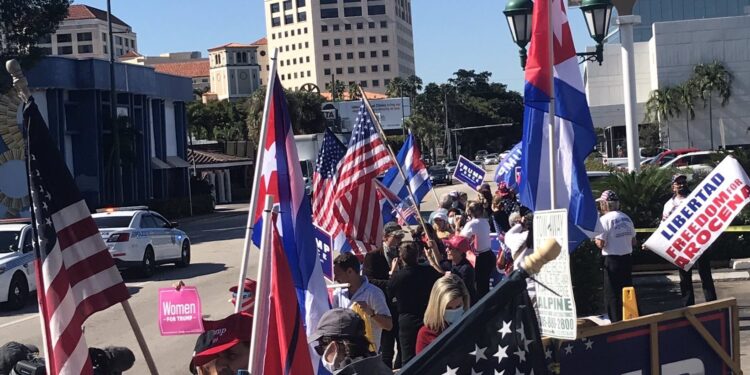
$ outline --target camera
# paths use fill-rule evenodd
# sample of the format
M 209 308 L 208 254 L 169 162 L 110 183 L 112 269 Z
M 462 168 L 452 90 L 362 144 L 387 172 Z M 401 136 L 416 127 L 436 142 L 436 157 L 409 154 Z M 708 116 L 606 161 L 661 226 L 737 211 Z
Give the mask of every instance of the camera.
M 39 356 L 39 352 L 37 348 L 16 343 L 9 343 L 0 348 L 3 353 L 3 357 L 11 359 L 16 358 L 15 363 L 6 363 L 0 364 L 0 368 L 6 367 L 11 369 L 8 375 L 42 375 L 46 374 L 45 359 Z M 135 362 L 135 357 L 132 351 L 124 347 L 108 347 L 104 349 L 94 348 L 89 348 L 89 355 L 93 368 L 94 375 L 119 375 L 123 372 L 129 370 Z

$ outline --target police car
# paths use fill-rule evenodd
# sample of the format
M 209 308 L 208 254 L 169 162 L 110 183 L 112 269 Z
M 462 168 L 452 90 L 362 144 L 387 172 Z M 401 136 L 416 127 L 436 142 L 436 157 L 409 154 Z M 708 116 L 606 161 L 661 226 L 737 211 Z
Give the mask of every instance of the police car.
M 119 269 L 138 269 L 144 276 L 149 277 L 153 275 L 158 264 L 173 263 L 180 267 L 187 267 L 190 262 L 190 241 L 188 237 L 183 231 L 176 229 L 177 223 L 168 221 L 162 216 L 144 206 L 131 207 L 111 208 L 99 210 L 92 216 L 102 235 Z
M 30 292 L 36 290 L 36 278 L 34 262 L 35 256 L 32 245 L 32 232 L 29 219 L 11 219 L 7 220 L 0 220 L 0 303 L 4 303 L 7 308 L 14 309 L 21 309 L 27 302 Z

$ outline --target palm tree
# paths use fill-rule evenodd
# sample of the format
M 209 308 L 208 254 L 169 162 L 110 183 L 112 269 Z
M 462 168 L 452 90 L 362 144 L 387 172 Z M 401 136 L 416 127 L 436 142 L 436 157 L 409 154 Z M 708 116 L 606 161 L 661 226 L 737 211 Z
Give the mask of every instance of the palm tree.
M 359 100 L 361 99 L 361 95 L 360 93 L 358 84 L 354 83 L 350 83 L 347 89 L 348 95 L 348 100 Z
M 671 87 L 667 87 L 660 89 L 652 90 L 646 105 L 646 115 L 645 122 L 653 123 L 657 123 L 659 127 L 659 133 L 661 136 L 661 125 L 679 113 L 679 105 L 675 96 L 675 90 Z M 669 128 L 668 124 L 666 128 L 667 134 L 667 146 L 669 149 L 671 145 L 669 132 Z
M 698 94 L 703 101 L 704 105 L 708 102 L 709 108 L 709 120 L 711 147 L 712 151 L 714 148 L 712 114 L 712 96 L 715 90 L 721 99 L 721 107 L 726 104 L 731 94 L 732 74 L 720 63 L 715 61 L 709 64 L 699 64 L 695 66 L 692 79 L 695 83 Z
M 390 98 L 400 97 L 403 90 L 407 84 L 406 80 L 401 77 L 394 77 L 388 84 L 385 91 L 386 95 Z
M 689 121 L 695 118 L 695 106 L 694 102 L 697 97 L 694 82 L 690 80 L 673 88 L 673 93 L 679 105 L 676 112 L 678 117 L 684 109 L 686 122 L 687 142 L 688 143 L 687 147 L 692 147 L 692 143 L 690 138 Z

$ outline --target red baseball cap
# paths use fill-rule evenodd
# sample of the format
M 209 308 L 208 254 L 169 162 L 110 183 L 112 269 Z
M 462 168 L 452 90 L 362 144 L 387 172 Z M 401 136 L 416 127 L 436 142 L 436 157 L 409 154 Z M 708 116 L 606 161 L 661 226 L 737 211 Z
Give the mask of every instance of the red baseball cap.
M 471 247 L 469 241 L 466 237 L 458 235 L 454 235 L 443 241 L 448 249 L 451 249 L 459 251 L 463 253 L 470 251 Z
M 244 282 L 243 289 L 246 291 L 253 292 L 253 294 L 256 290 L 256 281 L 249 278 L 246 278 Z M 238 288 L 236 284 L 229 289 L 230 292 L 236 292 Z
M 204 332 L 198 338 L 195 345 L 193 357 L 190 364 L 191 371 L 196 367 L 207 363 L 214 359 L 222 352 L 232 347 L 241 342 L 251 340 L 252 332 L 252 316 L 243 312 L 230 315 L 223 319 L 215 321 L 203 320 Z

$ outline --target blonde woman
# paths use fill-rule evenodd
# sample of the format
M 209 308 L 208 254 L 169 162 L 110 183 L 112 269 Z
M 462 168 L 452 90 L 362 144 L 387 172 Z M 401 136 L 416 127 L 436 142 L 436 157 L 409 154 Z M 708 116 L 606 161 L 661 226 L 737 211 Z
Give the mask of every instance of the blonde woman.
M 424 324 L 420 329 L 417 336 L 416 353 L 419 353 L 431 343 L 450 325 L 458 322 L 464 313 L 470 306 L 470 298 L 469 293 L 465 285 L 459 276 L 451 274 L 447 274 L 436 281 L 432 288 L 427 308 L 424 315 Z

